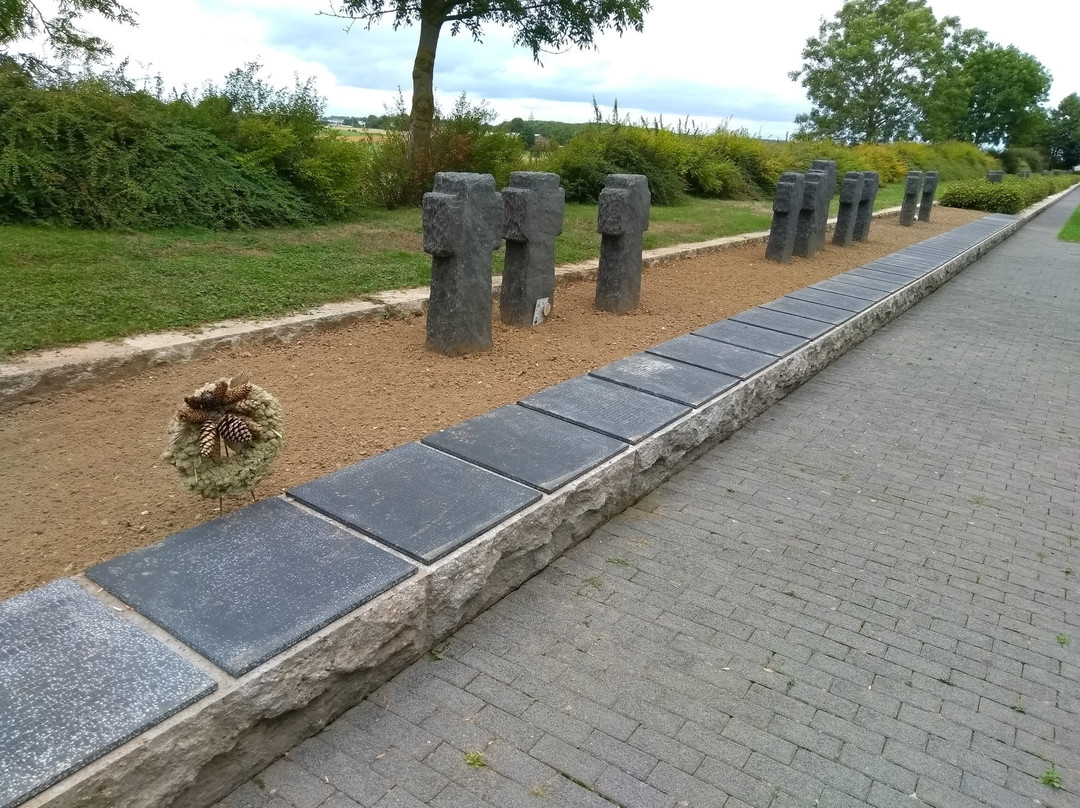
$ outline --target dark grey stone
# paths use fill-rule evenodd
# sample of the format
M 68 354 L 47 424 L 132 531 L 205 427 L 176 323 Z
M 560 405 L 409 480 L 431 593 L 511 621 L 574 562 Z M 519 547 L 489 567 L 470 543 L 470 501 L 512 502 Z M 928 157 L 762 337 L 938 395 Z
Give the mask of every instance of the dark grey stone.
M 819 282 L 807 288 L 820 290 L 871 302 L 877 302 L 889 296 L 892 292 L 869 288 L 851 283 L 850 279 L 842 280 L 838 277 Z
M 785 172 L 778 182 L 774 198 L 773 215 L 769 238 L 766 249 L 766 259 L 780 263 L 790 263 L 794 250 L 799 212 L 802 205 L 804 186 L 804 175 L 793 172 Z
M 501 245 L 503 222 L 503 198 L 497 193 L 492 175 L 463 173 L 437 173 L 435 178 L 433 191 L 424 195 L 422 212 L 424 236 L 424 250 L 433 256 L 429 303 L 426 321 L 428 348 L 451 357 L 491 348 L 492 254 Z
M 591 371 L 590 375 L 697 408 L 739 382 L 737 377 L 706 370 L 699 367 L 652 354 L 642 352 L 617 361 L 599 369 Z
M 999 170 L 992 170 L 987 172 L 986 178 L 989 183 L 1002 183 L 1004 176 L 1004 172 Z
M 158 544 L 97 564 L 86 575 L 235 677 L 240 676 L 417 572 L 415 566 L 284 500 L 269 499 L 175 535 Z
M 833 244 L 842 247 L 850 246 L 854 238 L 858 213 L 861 203 L 865 181 L 864 172 L 848 172 L 844 177 L 840 193 L 839 209 L 837 222 L 833 234 Z
M 856 269 L 837 276 L 832 280 L 883 292 L 887 296 L 906 285 L 906 280 L 894 276 L 890 276 L 883 279 L 880 275 L 874 276 L 869 276 L 860 273 Z
M 874 205 L 879 187 L 879 176 L 877 172 L 867 171 L 862 173 L 864 180 L 859 204 L 857 212 L 855 228 L 853 237 L 856 242 L 864 242 L 868 240 Z
M 519 405 L 508 405 L 424 437 L 423 443 L 514 480 L 550 493 L 626 449 L 626 443 Z
M 554 307 L 555 239 L 562 232 L 565 207 L 565 194 L 558 174 L 539 172 L 512 172 L 508 186 L 502 190 L 504 205 L 504 236 L 506 240 L 506 251 L 500 295 L 500 314 L 502 322 L 517 326 L 530 326 L 540 323 Z
M 431 563 L 540 499 L 536 491 L 428 447 L 413 442 L 290 490 L 290 495 L 317 510 L 365 533 L 417 560 Z
M 592 376 L 581 376 L 546 389 L 521 401 L 521 405 L 593 430 L 628 443 L 635 444 L 689 412 L 689 407 Z
M 911 280 L 919 278 L 936 267 L 940 263 L 936 260 L 922 260 L 922 266 L 917 267 L 911 264 L 904 264 L 882 260 L 876 260 L 864 265 L 860 268 L 894 275 Z
M 834 326 L 830 324 L 800 316 L 758 307 L 735 315 L 731 319 L 761 327 L 775 330 L 809 339 L 813 339 L 829 331 Z
M 135 625 L 119 617 L 71 580 L 59 580 L 0 603 L 0 808 L 12 808 L 215 690 L 213 679 Z
M 919 171 L 912 171 L 907 174 L 905 181 L 905 190 L 900 213 L 900 222 L 901 226 L 909 227 L 913 226 L 923 185 L 923 173 Z
M 827 209 L 830 198 L 827 173 L 819 171 L 810 171 L 805 176 L 802 204 L 798 217 L 796 228 L 796 237 L 793 254 L 801 257 L 812 258 L 822 246 L 823 234 L 819 234 L 818 228 L 823 226 L 824 221 L 820 215 L 823 208 Z
M 862 311 L 870 305 L 867 301 L 845 294 L 812 287 L 806 287 L 790 294 L 786 297 L 827 305 L 854 313 Z
M 749 377 L 776 361 L 777 356 L 691 334 L 679 337 L 648 349 L 650 353 L 694 365 L 709 370 L 744 379 Z
M 819 241 L 816 249 L 820 250 L 825 244 L 830 201 L 837 191 L 837 179 L 838 175 L 836 161 L 832 160 L 817 159 L 812 162 L 811 170 L 824 172 L 826 176 L 826 190 L 825 205 L 818 211 L 819 219 L 816 234 Z
M 895 274 L 877 271 L 861 267 L 838 276 L 847 279 L 859 278 L 863 281 L 873 281 L 879 285 L 873 288 L 884 288 L 890 291 L 896 291 L 913 282 L 913 279 Z
M 918 214 L 918 220 L 929 223 L 939 178 L 938 172 L 930 171 L 925 174 Z
M 642 266 L 643 234 L 648 229 L 651 198 L 647 178 L 642 175 L 613 174 L 607 176 L 604 190 L 600 193 L 598 213 L 598 232 L 602 234 L 595 300 L 595 307 L 599 310 L 620 314 L 636 309 L 640 303 L 640 290 Z
M 787 296 L 764 303 L 761 308 L 771 311 L 776 311 L 835 325 L 845 321 L 853 316 L 853 312 L 849 310 Z
M 780 357 L 785 356 L 809 342 L 804 338 L 727 319 L 706 326 L 693 332 L 696 335 Z

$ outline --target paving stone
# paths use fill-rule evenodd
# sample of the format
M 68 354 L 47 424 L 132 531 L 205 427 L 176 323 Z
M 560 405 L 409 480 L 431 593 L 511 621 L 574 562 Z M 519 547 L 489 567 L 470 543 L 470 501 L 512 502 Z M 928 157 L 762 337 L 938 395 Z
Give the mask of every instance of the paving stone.
M 735 315 L 731 319 L 745 323 L 775 330 L 809 339 L 814 339 L 824 334 L 833 328 L 831 324 L 761 307 L 757 307 Z
M 521 401 L 521 405 L 593 430 L 628 443 L 635 444 L 691 411 L 688 407 L 592 376 L 582 376 L 544 390 Z
M 808 343 L 808 339 L 727 319 L 706 326 L 693 332 L 696 335 L 779 357 L 784 356 Z
M 520 482 L 550 493 L 622 451 L 627 445 L 618 440 L 518 405 L 508 405 L 422 438 L 423 443 Z
M 648 353 L 665 357 L 723 374 L 740 378 L 746 378 L 753 375 L 777 360 L 775 356 L 702 337 L 691 334 L 671 340 L 648 349 Z
M 415 573 L 416 567 L 281 499 L 266 500 L 173 536 L 159 544 L 108 560 L 89 569 L 86 574 L 109 591 L 234 676 L 241 675 Z
M 535 491 L 421 444 L 407 444 L 390 451 L 290 490 L 289 494 L 309 506 L 425 563 L 433 562 L 541 498 Z
M 813 284 L 805 290 L 821 290 L 829 293 L 852 297 L 861 300 L 876 302 L 887 298 L 892 292 L 873 289 L 836 279 L 830 279 Z
M 854 314 L 851 310 L 813 302 L 786 296 L 764 303 L 761 308 L 771 311 L 777 311 L 830 324 L 837 325 L 851 318 Z
M 878 271 L 859 268 L 837 277 L 854 282 L 855 277 L 864 282 L 874 281 L 875 287 L 892 292 L 898 291 L 911 283 L 912 279 Z
M 713 372 L 689 364 L 642 352 L 589 372 L 594 376 L 690 406 L 698 407 L 740 381 L 737 377 Z
M 887 296 L 892 294 L 904 285 L 899 283 L 898 279 L 893 278 L 885 279 L 870 277 L 858 274 L 854 270 L 837 276 L 833 280 L 849 285 L 865 288 L 882 292 Z
M 70 580 L 59 580 L 0 603 L 0 807 L 12 808 L 216 689 L 216 683 L 206 674 L 131 623 L 110 612 L 106 606 Z

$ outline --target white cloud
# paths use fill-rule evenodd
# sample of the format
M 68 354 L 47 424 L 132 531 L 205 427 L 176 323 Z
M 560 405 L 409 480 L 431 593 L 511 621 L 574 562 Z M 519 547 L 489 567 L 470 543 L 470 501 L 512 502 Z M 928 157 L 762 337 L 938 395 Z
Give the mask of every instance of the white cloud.
M 654 0 L 642 34 L 600 35 L 596 49 L 541 56 L 545 66 L 536 65 L 527 51 L 513 47 L 508 31 L 486 28 L 483 44 L 475 44 L 467 34 L 451 39 L 446 31 L 440 43 L 435 78 L 441 104 L 448 105 L 464 90 L 474 99 L 486 98 L 503 118 L 533 114 L 538 119 L 591 120 L 593 95 L 606 112 L 616 98 L 623 112 L 669 120 L 688 115 L 707 127 L 725 121 L 776 137 L 792 130 L 793 115 L 809 106 L 801 87 L 786 76 L 800 65 L 800 51 L 807 37 L 815 35 L 820 17 L 833 17 L 843 0 L 774 0 L 768 3 L 722 3 L 715 0 Z M 408 96 L 417 31 L 407 27 L 395 31 L 386 23 L 367 30 L 360 23 L 344 34 L 345 21 L 315 14 L 331 6 L 307 0 L 127 0 L 139 15 L 139 28 L 97 25 L 118 55 L 132 58 L 132 75 L 161 73 L 167 86 L 194 86 L 222 79 L 232 68 L 259 59 L 277 83 L 288 83 L 294 74 L 314 77 L 333 114 L 378 114 L 402 86 Z M 958 15 L 965 26 L 984 28 L 995 41 L 1016 46 L 1040 59 L 1055 76 L 1051 104 L 1080 88 L 1080 61 L 1073 59 L 1073 33 L 1062 18 L 1062 0 L 1029 0 L 1024 5 L 1022 26 L 983 0 L 934 0 L 936 15 Z

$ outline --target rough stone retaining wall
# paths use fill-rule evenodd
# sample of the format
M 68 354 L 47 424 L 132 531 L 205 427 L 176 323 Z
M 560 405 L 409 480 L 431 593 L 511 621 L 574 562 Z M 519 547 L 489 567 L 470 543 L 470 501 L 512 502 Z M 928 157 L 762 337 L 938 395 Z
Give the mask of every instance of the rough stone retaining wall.
M 349 707 L 583 538 L 1005 239 L 1056 197 L 1016 217 L 992 215 L 546 391 L 539 395 L 361 463 L 87 571 L 0 603 L 0 691 L 10 694 L 0 720 L 0 806 L 206 806 Z M 517 420 L 540 418 L 554 438 L 588 445 L 574 456 L 536 454 L 557 484 L 523 481 L 514 457 L 501 448 Z M 601 384 L 623 403 L 598 415 L 573 385 Z M 400 531 L 411 507 L 419 510 L 418 531 Z M 194 557 L 204 564 L 193 578 L 187 566 Z M 451 498 L 455 479 L 471 483 Z

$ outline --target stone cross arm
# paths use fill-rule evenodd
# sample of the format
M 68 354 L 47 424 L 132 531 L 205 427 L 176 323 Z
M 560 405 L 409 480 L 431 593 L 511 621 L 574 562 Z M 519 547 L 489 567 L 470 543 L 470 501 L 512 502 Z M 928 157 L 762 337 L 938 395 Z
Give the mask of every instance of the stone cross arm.
M 423 250 L 436 257 L 450 257 L 459 250 L 462 242 L 462 231 L 464 223 L 464 206 L 461 199 L 457 194 L 431 192 L 424 195 L 422 204 L 423 236 Z
M 604 235 L 618 236 L 628 233 L 648 230 L 651 197 L 646 179 L 642 176 L 632 175 L 609 175 L 608 184 L 600 194 L 598 216 L 598 232 Z
M 560 186 L 545 193 L 537 189 L 521 187 L 505 187 L 502 192 L 504 203 L 504 237 L 509 240 L 526 242 L 553 238 L 562 232 L 565 207 L 565 191 Z

